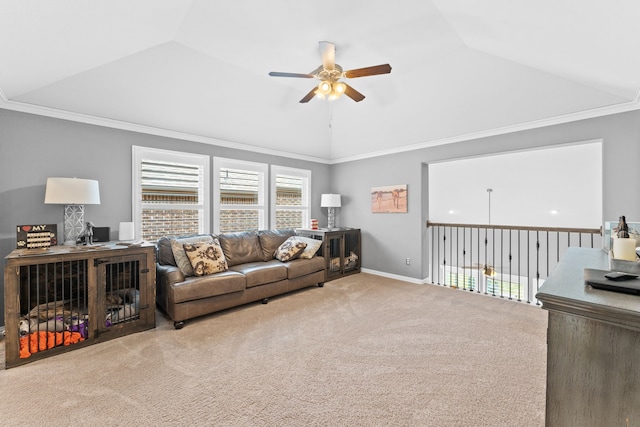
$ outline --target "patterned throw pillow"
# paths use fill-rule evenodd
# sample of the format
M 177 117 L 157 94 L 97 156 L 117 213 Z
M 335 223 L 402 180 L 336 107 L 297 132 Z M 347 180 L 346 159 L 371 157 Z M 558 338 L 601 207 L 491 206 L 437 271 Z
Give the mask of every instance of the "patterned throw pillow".
M 185 277 L 193 276 L 194 272 L 191 264 L 184 250 L 184 244 L 188 244 L 204 242 L 211 242 L 213 238 L 211 235 L 204 235 L 200 236 L 196 236 L 184 238 L 175 238 L 171 239 L 171 249 L 177 266 Z
M 303 251 L 299 256 L 299 258 L 306 259 L 310 259 L 314 257 L 319 249 L 323 242 L 322 240 L 298 236 L 297 239 L 307 244 L 306 248 Z
M 223 252 L 218 239 L 214 239 L 213 241 L 204 243 L 198 243 L 184 244 L 184 250 L 193 268 L 195 276 L 202 276 L 224 271 L 228 270 L 228 266 Z
M 275 254 L 274 253 L 275 258 L 281 261 L 289 261 L 294 259 L 301 254 L 304 249 L 306 248 L 307 244 L 303 242 L 296 236 L 290 237 L 276 249 Z

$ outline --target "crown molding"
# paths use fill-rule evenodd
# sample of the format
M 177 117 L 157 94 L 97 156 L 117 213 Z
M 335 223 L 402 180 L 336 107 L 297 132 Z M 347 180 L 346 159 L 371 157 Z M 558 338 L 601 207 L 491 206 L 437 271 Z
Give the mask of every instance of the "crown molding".
M 640 109 L 640 89 L 636 93 L 634 99 L 626 102 L 543 119 L 466 134 L 418 143 L 395 148 L 352 156 L 330 159 L 302 155 L 259 147 L 247 144 L 208 137 L 105 118 L 9 100 L 0 87 L 0 108 L 88 124 L 176 139 L 184 140 L 252 152 L 324 164 L 337 164 L 390 155 L 432 147 L 518 132 L 621 113 Z
M 549 118 L 531 121 L 515 125 L 506 126 L 498 128 L 424 142 L 386 150 L 382 150 L 365 154 L 334 159 L 329 163 L 336 164 L 350 162 L 422 149 L 437 146 L 501 135 L 567 123 L 626 112 L 640 109 L 640 89 L 636 94 L 633 100 L 626 102 L 582 111 Z
M 160 128 L 79 113 L 31 104 L 8 100 L 0 88 L 0 108 L 15 111 L 77 122 L 87 124 L 152 135 L 201 143 L 252 152 L 283 157 L 324 164 L 329 164 L 330 160 L 311 156 L 307 156 L 240 143 Z

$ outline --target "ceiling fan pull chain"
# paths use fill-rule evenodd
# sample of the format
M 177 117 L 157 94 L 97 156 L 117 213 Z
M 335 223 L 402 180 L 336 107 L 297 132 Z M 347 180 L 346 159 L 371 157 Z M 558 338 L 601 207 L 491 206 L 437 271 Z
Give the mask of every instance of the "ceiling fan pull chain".
M 332 129 L 333 113 L 333 103 L 331 103 L 330 106 L 330 110 L 329 125 L 329 129 Z

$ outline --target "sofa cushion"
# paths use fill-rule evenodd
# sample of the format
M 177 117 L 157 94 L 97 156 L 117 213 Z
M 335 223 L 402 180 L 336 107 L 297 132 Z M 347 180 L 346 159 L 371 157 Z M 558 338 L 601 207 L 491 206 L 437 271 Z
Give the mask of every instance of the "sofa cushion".
M 299 236 L 297 238 L 303 242 L 307 244 L 307 245 L 303 251 L 300 255 L 299 258 L 305 259 L 309 259 L 313 258 L 316 254 L 319 248 L 323 245 L 323 241 L 321 240 Z
M 219 240 L 227 261 L 229 267 L 240 264 L 259 261 L 263 261 L 263 257 L 262 250 L 257 232 L 249 232 L 227 233 L 219 235 Z
M 292 260 L 298 257 L 306 247 L 308 245 L 300 240 L 299 240 L 297 236 L 292 236 L 294 237 L 290 237 L 276 249 L 275 254 L 275 258 L 283 262 Z
M 157 250 L 157 262 L 162 265 L 168 265 L 177 266 L 171 247 L 171 237 L 162 237 L 156 242 Z
M 188 243 L 183 245 L 186 254 L 193 268 L 194 274 L 196 276 L 203 276 L 228 270 L 228 266 L 223 252 L 220 246 L 218 239 L 214 239 L 212 242 Z
M 319 271 L 324 271 L 325 267 L 325 262 L 324 258 L 320 256 L 317 256 L 312 259 L 297 259 L 283 263 L 287 269 L 287 278 L 292 279 L 310 274 Z
M 242 273 L 246 279 L 246 287 L 248 288 L 275 282 L 286 279 L 287 277 L 287 269 L 284 264 L 276 260 L 272 260 L 266 262 L 262 261 L 247 263 L 230 267 L 230 270 Z
M 231 271 L 227 271 L 200 277 L 193 276 L 188 277 L 182 282 L 173 284 L 170 288 L 172 295 L 171 299 L 174 304 L 207 298 L 234 292 L 242 291 L 245 289 L 246 281 L 245 276 L 237 272 Z
M 202 242 L 209 242 L 213 240 L 213 236 L 208 234 L 204 235 L 199 235 L 187 237 L 171 238 L 171 248 L 175 261 L 175 265 L 182 271 L 185 276 L 194 276 L 194 271 L 190 262 L 184 250 L 183 245 Z
M 264 230 L 258 231 L 258 234 L 263 254 L 263 259 L 265 262 L 274 258 L 276 249 L 290 237 L 297 235 L 294 230 L 290 229 L 291 230 Z

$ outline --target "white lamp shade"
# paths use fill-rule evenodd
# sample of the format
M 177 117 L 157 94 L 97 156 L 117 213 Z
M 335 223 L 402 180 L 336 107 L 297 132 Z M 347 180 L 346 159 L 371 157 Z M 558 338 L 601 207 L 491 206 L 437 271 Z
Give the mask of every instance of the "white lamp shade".
M 99 183 L 95 180 L 72 178 L 63 178 L 56 177 L 47 179 L 44 204 L 86 205 L 84 204 L 100 204 Z
M 340 194 L 322 194 L 321 197 L 321 207 L 341 207 L 341 198 Z

